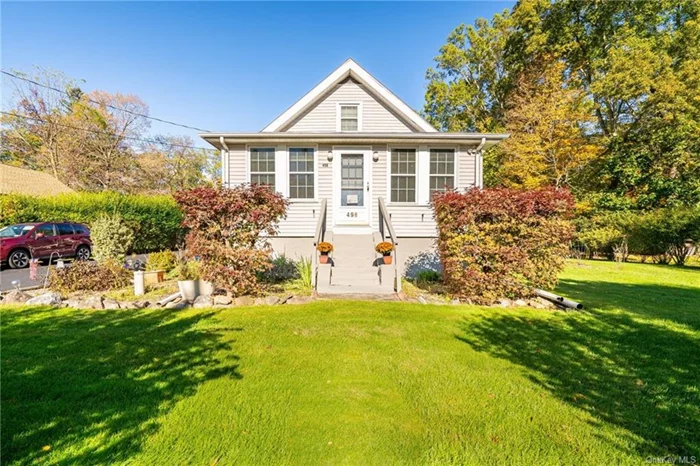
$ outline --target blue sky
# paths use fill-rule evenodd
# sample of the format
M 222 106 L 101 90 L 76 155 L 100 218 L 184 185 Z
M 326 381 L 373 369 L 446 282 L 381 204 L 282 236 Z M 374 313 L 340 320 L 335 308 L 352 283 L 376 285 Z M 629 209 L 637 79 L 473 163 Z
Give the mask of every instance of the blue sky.
M 100 89 L 137 95 L 147 103 L 153 116 L 215 131 L 258 131 L 350 56 L 415 109 L 422 109 L 425 87 L 425 73 L 451 30 L 461 23 L 472 23 L 478 17 L 488 17 L 512 6 L 513 2 L 387 3 L 209 3 L 158 2 L 86 3 L 12 3 L 3 1 L 1 8 L 2 69 L 31 70 L 34 65 L 62 71 L 71 77 L 85 80 L 84 90 Z M 196 135 L 196 132 L 154 122 L 150 133 Z M 204 142 L 195 137 L 196 145 L 205 146 Z

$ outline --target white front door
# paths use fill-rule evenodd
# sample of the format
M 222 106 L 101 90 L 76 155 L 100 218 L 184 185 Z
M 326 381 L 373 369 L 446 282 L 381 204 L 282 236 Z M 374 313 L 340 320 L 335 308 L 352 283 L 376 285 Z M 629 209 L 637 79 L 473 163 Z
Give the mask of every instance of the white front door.
M 349 150 L 336 149 L 334 157 L 338 157 L 334 162 L 336 168 L 334 188 L 335 208 L 338 215 L 334 215 L 336 225 L 361 225 L 368 226 L 370 222 L 371 196 L 370 186 L 371 172 L 370 150 Z

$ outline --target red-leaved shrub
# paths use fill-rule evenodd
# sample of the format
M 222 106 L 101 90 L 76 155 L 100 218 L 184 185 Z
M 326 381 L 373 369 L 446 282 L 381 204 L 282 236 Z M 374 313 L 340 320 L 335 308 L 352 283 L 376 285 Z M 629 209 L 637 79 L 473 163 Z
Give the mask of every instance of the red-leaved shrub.
M 188 229 L 186 243 L 188 254 L 200 258 L 202 278 L 213 282 L 216 286 L 226 289 L 235 296 L 258 293 L 260 289 L 256 275 L 270 267 L 270 249 L 263 235 L 275 235 L 277 222 L 285 216 L 288 202 L 279 194 L 273 191 L 269 187 L 256 185 L 242 185 L 233 188 L 211 187 L 202 187 L 176 192 L 174 197 L 184 213 L 183 226 Z
M 465 193 L 449 192 L 435 195 L 432 202 L 438 227 L 438 249 L 443 268 L 444 285 L 451 294 L 481 304 L 491 304 L 500 298 L 518 298 L 531 296 L 533 288 L 551 289 L 556 283 L 558 273 L 562 270 L 573 230 L 569 218 L 574 205 L 572 195 L 566 190 L 549 189 L 525 192 L 507 189 L 473 189 Z

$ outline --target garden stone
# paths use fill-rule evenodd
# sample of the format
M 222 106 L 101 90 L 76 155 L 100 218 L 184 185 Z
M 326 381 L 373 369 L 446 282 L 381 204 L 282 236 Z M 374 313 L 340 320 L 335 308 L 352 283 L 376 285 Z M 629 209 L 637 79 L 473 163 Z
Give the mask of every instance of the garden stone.
M 120 309 L 137 309 L 137 307 L 136 303 L 132 302 L 120 302 L 119 305 Z
M 83 308 L 94 309 L 103 309 L 103 296 L 91 296 L 79 302 L 79 307 Z
M 280 302 L 280 298 L 277 296 L 266 296 L 264 299 L 264 304 L 269 305 L 275 305 L 279 303 Z
M 136 301 L 132 303 L 136 309 L 142 309 L 148 307 L 151 303 L 148 301 Z
M 284 304 L 294 297 L 293 295 L 289 294 L 281 297 L 280 296 L 279 304 Z
M 249 296 L 239 296 L 233 300 L 233 303 L 237 306 L 250 306 L 255 304 L 255 301 L 253 297 Z
M 193 304 L 193 308 L 204 308 L 211 307 L 213 303 L 211 297 L 208 295 L 200 295 L 194 300 Z
M 421 295 L 422 296 L 418 296 L 417 300 L 422 304 L 428 304 L 427 300 Z
M 103 308 L 109 310 L 120 309 L 120 305 L 119 304 L 116 300 L 110 299 L 104 299 L 103 302 Z
M 538 297 L 536 300 L 538 302 L 545 308 L 551 308 L 555 306 L 553 303 L 543 298 Z
M 229 305 L 233 302 L 232 298 L 226 295 L 215 295 L 213 298 L 213 304 L 216 305 L 225 305 L 223 306 Z
M 190 303 L 184 300 L 179 300 L 181 301 L 173 301 L 166 304 L 165 307 L 166 309 L 177 310 L 182 310 L 188 307 Z
M 515 301 L 515 305 L 518 306 L 527 306 L 528 304 L 525 300 L 521 299 L 519 299 Z
M 461 303 L 459 299 L 455 298 L 454 298 L 449 302 L 453 305 L 460 305 Z
M 508 299 L 504 298 L 498 301 L 498 305 L 501 307 L 508 307 L 512 305 L 512 301 Z
M 4 296 L 2 304 L 18 304 L 23 303 L 32 298 L 32 296 L 22 291 L 16 290 L 12 290 Z
M 62 301 L 61 297 L 58 293 L 52 292 L 48 292 L 27 300 L 24 304 L 31 305 L 48 305 L 52 306 L 56 305 L 60 305 Z
M 309 303 L 312 299 L 312 297 L 308 296 L 294 296 L 286 301 L 286 304 L 305 304 Z

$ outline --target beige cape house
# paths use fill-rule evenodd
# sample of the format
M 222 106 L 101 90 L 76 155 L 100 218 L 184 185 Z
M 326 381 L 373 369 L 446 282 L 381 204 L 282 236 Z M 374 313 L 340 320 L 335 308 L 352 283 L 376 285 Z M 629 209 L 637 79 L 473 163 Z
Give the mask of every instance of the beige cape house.
M 436 227 L 429 201 L 433 193 L 446 190 L 464 191 L 482 185 L 482 151 L 505 139 L 508 135 L 453 132 L 440 132 L 350 58 L 258 133 L 205 133 L 200 136 L 222 152 L 222 183 L 227 187 L 245 183 L 268 184 L 290 200 L 287 218 L 280 223 L 278 236 L 270 239 L 275 252 L 289 256 L 317 257 L 314 246 L 321 241 L 328 241 L 334 244 L 333 266 L 313 266 L 319 293 L 372 293 L 400 291 L 400 279 L 407 267 L 420 266 L 434 249 Z M 393 265 L 377 266 L 380 256 L 374 252 L 374 245 L 383 240 L 392 241 L 395 245 Z

